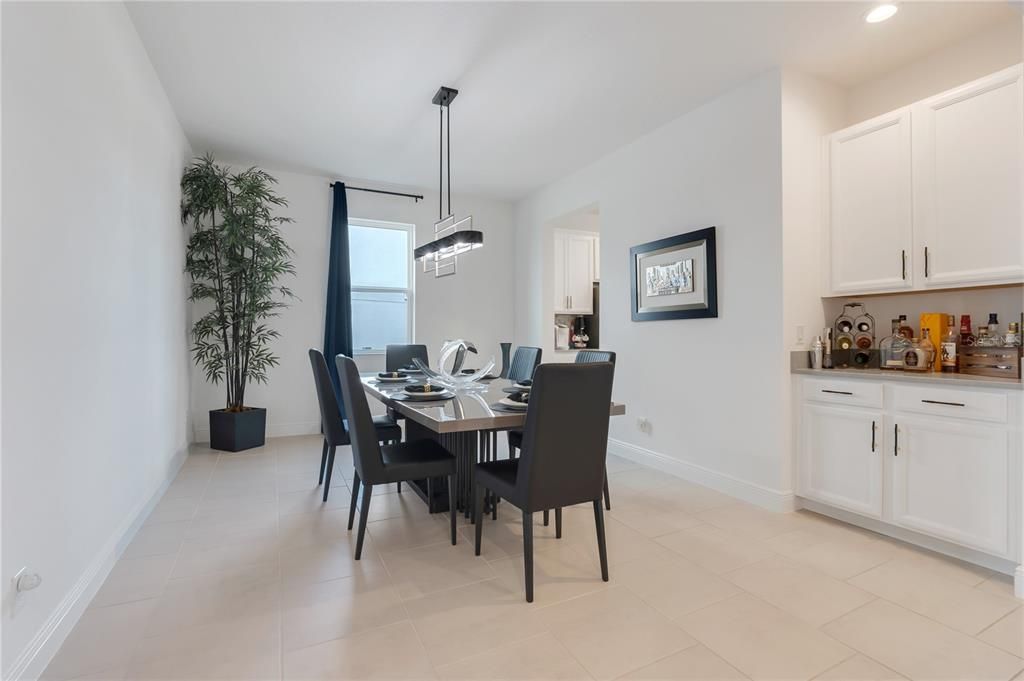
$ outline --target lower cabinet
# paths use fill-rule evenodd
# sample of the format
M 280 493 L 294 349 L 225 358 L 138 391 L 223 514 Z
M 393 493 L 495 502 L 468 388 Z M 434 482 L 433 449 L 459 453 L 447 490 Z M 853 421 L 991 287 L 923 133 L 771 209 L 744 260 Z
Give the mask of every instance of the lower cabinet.
M 799 455 L 797 463 L 797 493 L 801 497 L 995 556 L 1014 559 L 1018 555 L 1019 503 L 1021 478 L 1020 445 L 1019 397 L 1012 392 L 978 391 L 926 386 L 886 385 L 884 394 L 865 392 L 873 384 L 818 378 L 804 381 L 800 408 Z
M 1005 555 L 1010 547 L 1008 519 L 1010 514 L 1012 459 L 1006 429 L 973 423 L 908 416 L 896 413 L 894 430 L 895 442 L 891 453 L 891 522 L 900 526 L 988 552 Z
M 883 427 L 881 412 L 869 410 L 819 405 L 805 405 L 803 409 L 802 462 L 800 469 L 800 491 L 803 496 L 861 514 L 881 518 L 883 509 L 882 435 Z

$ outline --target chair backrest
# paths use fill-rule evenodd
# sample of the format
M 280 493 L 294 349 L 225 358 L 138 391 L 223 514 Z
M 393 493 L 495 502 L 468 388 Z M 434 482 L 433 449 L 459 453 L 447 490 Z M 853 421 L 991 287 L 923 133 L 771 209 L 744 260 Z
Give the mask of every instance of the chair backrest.
M 582 364 L 600 362 L 609 362 L 614 365 L 616 360 L 616 353 L 611 351 L 595 350 L 580 350 L 575 358 L 575 364 Z
M 324 436 L 330 446 L 341 446 L 349 443 L 348 436 L 342 418 L 337 395 L 336 395 L 325 358 L 321 351 L 311 348 L 308 353 L 312 368 L 321 416 Z
M 382 482 L 383 465 L 379 443 L 367 400 L 356 365 L 351 358 L 340 354 L 335 357 L 343 399 L 347 408 L 348 435 L 352 449 L 354 467 L 363 482 L 373 485 Z
M 547 364 L 539 366 L 534 374 L 524 430 L 522 451 L 516 483 L 518 494 L 530 512 L 568 506 L 601 498 L 603 488 L 614 366 L 608 362 L 582 364 Z
M 412 364 L 412 358 L 420 358 L 424 363 L 429 364 L 427 345 L 417 344 L 390 344 L 386 346 L 385 371 L 397 371 Z
M 516 349 L 511 365 L 508 372 L 508 379 L 515 381 L 532 379 L 535 370 L 541 362 L 542 348 L 523 346 Z

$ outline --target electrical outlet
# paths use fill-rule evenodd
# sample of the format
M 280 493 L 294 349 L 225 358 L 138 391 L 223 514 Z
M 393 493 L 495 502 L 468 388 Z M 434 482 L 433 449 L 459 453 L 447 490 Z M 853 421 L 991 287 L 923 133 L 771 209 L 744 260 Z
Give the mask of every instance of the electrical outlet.
M 637 428 L 642 432 L 649 434 L 651 431 L 651 424 L 649 420 L 645 417 L 638 417 L 636 421 Z
M 796 325 L 796 341 L 798 345 L 803 345 L 805 338 L 805 325 Z

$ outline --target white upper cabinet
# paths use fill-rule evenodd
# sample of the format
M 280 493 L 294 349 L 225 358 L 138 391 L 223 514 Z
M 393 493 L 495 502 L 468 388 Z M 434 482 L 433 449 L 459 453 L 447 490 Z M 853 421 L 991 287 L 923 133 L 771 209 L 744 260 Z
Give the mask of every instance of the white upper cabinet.
M 587 233 L 576 233 L 569 231 L 556 231 L 554 237 L 554 313 L 559 314 L 593 314 L 593 284 L 595 280 L 594 263 L 594 237 Z
M 911 126 L 909 109 L 904 109 L 835 133 L 830 139 L 830 228 L 829 233 L 830 287 L 833 293 L 881 292 L 906 289 L 912 286 L 911 254 L 912 246 Z
M 921 247 L 918 272 L 920 282 L 927 287 L 1021 282 L 1024 278 L 1024 226 L 1021 201 L 1022 155 L 1024 148 L 1024 124 L 1022 70 L 1019 65 L 922 102 L 914 106 L 915 190 L 915 225 Z
M 826 296 L 1024 282 L 1024 218 L 1021 191 L 1024 167 L 1024 92 L 1020 65 L 833 134 L 828 139 L 828 225 L 824 238 L 827 262 Z

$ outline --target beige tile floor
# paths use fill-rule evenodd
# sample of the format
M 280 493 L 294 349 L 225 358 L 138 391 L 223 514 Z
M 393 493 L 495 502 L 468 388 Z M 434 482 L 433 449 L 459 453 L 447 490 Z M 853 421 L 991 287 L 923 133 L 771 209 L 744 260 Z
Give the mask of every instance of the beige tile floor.
M 45 679 L 463 679 L 831 679 L 1011 679 L 1024 669 L 1024 615 L 1008 578 L 808 513 L 775 514 L 611 456 L 608 460 L 614 509 L 606 516 L 612 581 L 600 581 L 591 508 L 566 509 L 562 540 L 536 521 L 536 602 L 523 602 L 520 520 L 505 504 L 497 522 L 486 522 L 482 557 L 472 555 L 471 528 L 461 517 L 459 546 L 447 543 L 447 516 L 430 516 L 414 493 L 385 489 L 374 497 L 362 562 L 352 560 L 354 537 L 346 528 L 351 462 L 347 451 L 339 456 L 330 501 L 323 505 L 316 483 L 321 442 L 315 436 L 275 439 L 259 450 L 233 455 L 196 448 L 45 673 Z

